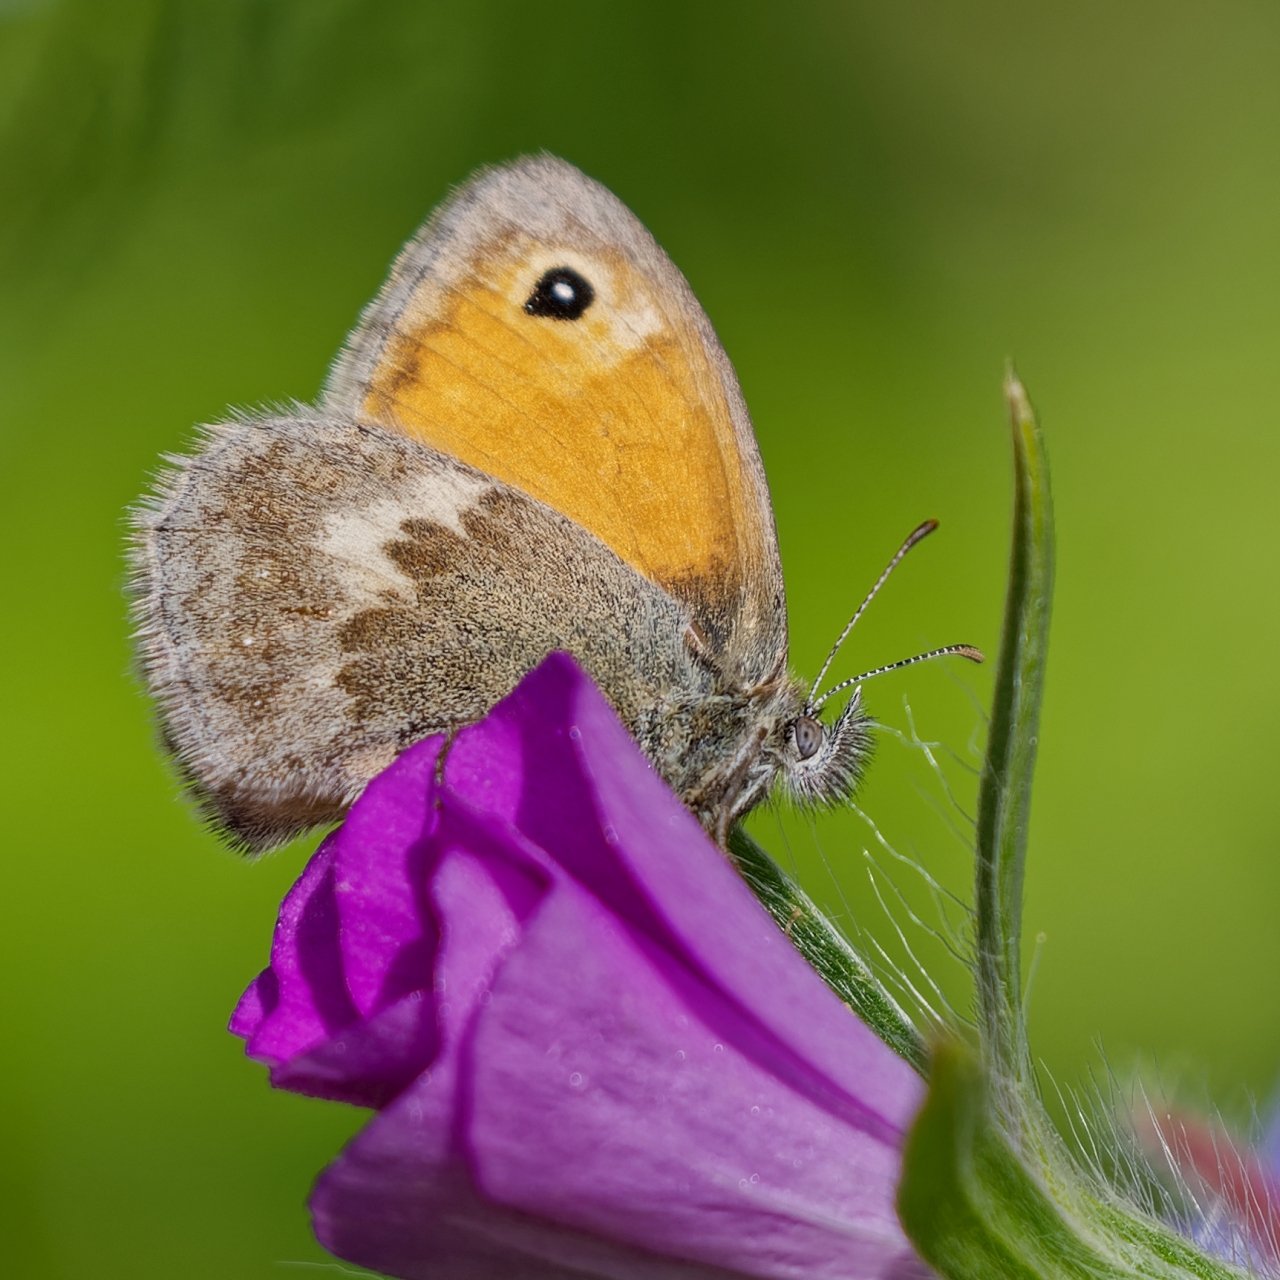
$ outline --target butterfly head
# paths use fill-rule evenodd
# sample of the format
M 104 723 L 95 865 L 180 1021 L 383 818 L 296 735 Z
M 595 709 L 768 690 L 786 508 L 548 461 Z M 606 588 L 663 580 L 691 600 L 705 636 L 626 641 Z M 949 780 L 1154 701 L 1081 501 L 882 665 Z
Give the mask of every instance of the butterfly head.
M 803 808 L 833 806 L 849 801 L 859 784 L 872 752 L 871 721 L 862 704 L 862 682 L 879 675 L 937 657 L 956 655 L 980 663 L 984 657 L 978 649 L 965 644 L 945 646 L 846 678 L 819 696 L 820 686 L 838 651 L 873 598 L 908 551 L 938 526 L 932 519 L 917 527 L 891 560 L 836 641 L 808 694 L 780 673 L 746 694 L 739 730 L 740 747 L 715 771 L 713 785 L 701 788 L 717 797 L 712 820 L 706 824 L 723 844 L 730 826 L 776 790 Z M 843 710 L 829 723 L 821 712 L 833 696 L 851 688 L 852 692 Z
M 858 688 L 839 715 L 827 723 L 804 699 L 803 687 L 788 676 L 745 692 L 708 698 L 694 715 L 706 718 L 693 743 L 681 752 L 679 762 L 668 761 L 678 791 L 714 837 L 723 845 L 733 824 L 774 794 L 805 807 L 836 806 L 852 798 L 872 751 L 871 726 Z
M 781 761 L 780 782 L 789 798 L 804 807 L 833 805 L 847 801 L 858 787 L 872 750 L 871 721 L 863 707 L 860 687 L 855 687 L 853 695 L 838 716 L 828 725 L 814 709 L 808 706 L 787 725 L 785 748 Z

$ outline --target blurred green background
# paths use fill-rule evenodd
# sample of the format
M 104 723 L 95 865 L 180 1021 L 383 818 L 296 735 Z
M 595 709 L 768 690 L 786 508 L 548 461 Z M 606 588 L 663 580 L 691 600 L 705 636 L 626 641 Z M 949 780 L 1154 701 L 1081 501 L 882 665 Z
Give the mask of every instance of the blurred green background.
M 270 1277 L 290 1263 L 321 1265 L 302 1207 L 309 1181 L 363 1116 L 270 1091 L 223 1027 L 241 988 L 265 960 L 277 902 L 306 857 L 300 847 L 253 866 L 233 860 L 191 822 L 153 748 L 147 704 L 131 681 L 122 581 L 122 514 L 166 451 L 230 406 L 315 396 L 331 357 L 405 236 L 472 167 L 543 147 L 577 162 L 628 201 L 690 277 L 739 369 L 773 487 L 799 668 L 810 673 L 899 538 L 927 515 L 944 527 L 904 565 L 838 664 L 845 675 L 930 645 L 965 639 L 994 649 L 1002 601 L 1010 481 L 1000 376 L 1013 356 L 1048 430 L 1059 515 L 1059 580 L 1028 883 L 1028 935 L 1047 934 L 1032 1004 L 1034 1046 L 1059 1081 L 1145 1051 L 1230 1111 L 1269 1092 L 1280 1061 L 1280 799 L 1274 785 L 1280 712 L 1280 532 L 1274 514 L 1280 474 L 1280 8 L 1262 3 L 739 3 L 435 3 L 419 0 L 0 0 L 0 444 L 5 841 L 0 916 L 4 1049 L 0 1062 L 0 1272 L 21 1277 Z M 969 867 L 921 754 L 886 739 L 861 804 L 895 847 L 963 891 Z M 900 956 L 865 878 L 871 831 L 853 814 L 806 822 L 763 814 L 755 829 L 837 911 L 849 910 Z M 880 718 L 946 743 L 965 759 L 990 674 L 958 665 L 898 673 L 866 688 Z M 964 971 L 950 964 L 943 985 L 963 1000 Z

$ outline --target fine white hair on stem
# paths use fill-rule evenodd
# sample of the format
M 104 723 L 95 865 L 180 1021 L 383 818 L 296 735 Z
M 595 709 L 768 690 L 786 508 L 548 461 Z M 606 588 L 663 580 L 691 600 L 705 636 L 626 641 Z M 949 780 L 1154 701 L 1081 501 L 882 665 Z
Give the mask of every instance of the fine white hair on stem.
M 1189 1085 L 1170 1086 L 1154 1056 L 1122 1077 L 1113 1067 L 1100 1043 L 1094 1046 L 1098 1062 L 1086 1071 L 1084 1083 L 1077 1089 L 1064 1089 L 1041 1061 L 1037 1075 L 1050 1084 L 1064 1118 L 1063 1137 L 1073 1151 L 1076 1164 L 1100 1196 L 1170 1225 L 1206 1250 L 1252 1275 L 1280 1278 L 1280 1195 L 1248 1135 L 1240 1138 L 1208 1102 L 1185 1105 L 1172 1099 L 1187 1093 Z M 1250 1101 L 1253 1140 L 1261 1130 L 1255 1107 Z
M 933 753 L 937 750 L 945 751 L 958 765 L 976 778 L 980 772 L 976 767 L 971 765 L 945 744 L 921 739 L 916 729 L 914 713 L 907 697 L 904 695 L 902 701 L 910 732 L 910 743 L 924 754 L 940 784 L 951 802 L 966 818 L 971 826 L 976 826 L 976 818 L 965 810 L 956 798 L 950 782 Z
M 921 915 L 921 899 L 915 894 L 908 896 L 889 869 L 864 849 L 864 859 L 878 915 L 889 923 L 888 948 L 865 927 L 867 922 L 854 912 L 817 829 L 812 808 L 805 806 L 814 848 L 841 905 L 841 925 L 856 944 L 880 980 L 915 1010 L 920 1025 L 938 1028 L 972 1023 L 957 1010 L 952 983 L 941 984 L 935 977 L 936 957 L 930 952 L 929 965 L 924 964 L 913 931 L 924 932 L 933 947 L 959 965 L 967 983 L 973 970 L 972 939 L 972 910 L 968 901 L 937 878 L 913 849 L 907 854 L 890 841 L 869 814 L 855 802 L 848 805 L 865 825 L 893 867 L 906 867 L 927 893 L 932 907 Z M 918 789 L 971 859 L 974 846 L 963 830 L 973 824 L 947 772 L 954 765 L 960 765 L 967 785 L 977 774 L 971 765 L 941 742 L 931 741 L 920 733 L 906 700 L 907 732 L 891 728 L 888 735 L 908 749 L 920 753 L 929 773 L 929 784 Z M 788 855 L 793 853 L 783 827 L 783 836 Z
M 932 889 L 966 911 L 969 911 L 969 904 L 956 893 L 942 885 L 923 865 L 917 858 L 909 857 L 896 850 L 884 835 L 875 821 L 867 812 L 855 803 L 849 806 L 858 818 L 866 824 L 878 844 L 897 861 L 909 869 Z
M 880 981 L 897 992 L 907 1005 L 914 1008 L 916 1021 L 924 1021 L 939 1029 L 946 1025 L 944 1020 L 874 936 L 865 930 L 846 898 L 843 885 L 830 864 L 815 825 L 810 817 L 810 829 L 818 855 L 835 889 L 843 908 L 840 919 L 846 923 L 858 945 L 858 949 Z M 890 914 L 891 923 L 896 930 L 897 925 Z M 923 969 L 912 955 L 918 969 Z
M 875 895 L 886 917 L 890 922 L 904 951 L 938 1001 L 946 1011 L 952 1021 L 958 1023 L 970 1022 L 956 1011 L 937 982 L 916 955 L 899 922 L 885 900 L 875 873 L 881 870 L 870 856 L 869 851 L 864 850 L 864 856 L 869 863 L 867 871 Z M 936 931 L 929 928 L 911 910 L 895 884 L 886 878 L 906 911 L 912 923 L 922 928 L 946 946 L 945 939 Z
M 953 958 L 963 965 L 971 963 L 971 955 L 965 940 L 961 939 L 950 930 L 944 930 L 933 927 L 920 917 L 911 906 L 900 887 L 871 854 L 869 850 L 863 849 L 863 856 L 872 871 L 881 876 L 897 899 L 910 922 L 935 940 L 951 954 Z

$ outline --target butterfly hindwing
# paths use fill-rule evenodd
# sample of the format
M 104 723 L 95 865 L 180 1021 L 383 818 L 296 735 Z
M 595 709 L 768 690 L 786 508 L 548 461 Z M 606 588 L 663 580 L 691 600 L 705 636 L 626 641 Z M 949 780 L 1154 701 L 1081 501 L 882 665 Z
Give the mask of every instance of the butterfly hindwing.
M 316 824 L 337 820 L 373 776 L 413 741 L 477 720 L 551 650 L 568 649 L 607 690 L 624 720 L 636 726 L 665 689 L 696 686 L 700 676 L 679 641 L 688 611 L 571 522 L 519 492 L 405 437 L 313 414 L 244 420 L 213 429 L 201 452 L 180 461 L 154 505 L 141 511 L 135 562 L 143 664 L 161 707 L 166 739 L 209 815 L 249 847 L 267 847 Z

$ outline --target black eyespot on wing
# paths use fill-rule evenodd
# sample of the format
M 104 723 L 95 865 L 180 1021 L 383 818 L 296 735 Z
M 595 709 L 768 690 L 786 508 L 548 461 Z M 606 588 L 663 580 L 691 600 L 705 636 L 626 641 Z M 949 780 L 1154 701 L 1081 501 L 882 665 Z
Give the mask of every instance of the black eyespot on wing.
M 817 753 L 823 743 L 824 731 L 820 722 L 809 716 L 803 714 L 793 723 L 793 730 L 797 752 L 801 759 L 809 759 Z
M 524 306 L 525 312 L 531 315 L 565 321 L 577 320 L 594 301 L 595 292 L 590 283 L 577 272 L 567 267 L 559 267 L 547 271 L 538 282 Z

